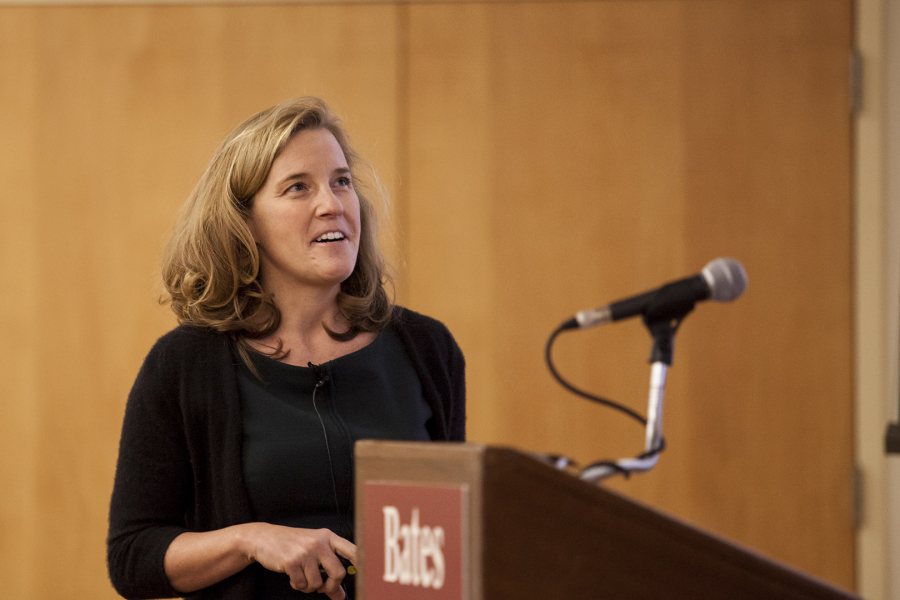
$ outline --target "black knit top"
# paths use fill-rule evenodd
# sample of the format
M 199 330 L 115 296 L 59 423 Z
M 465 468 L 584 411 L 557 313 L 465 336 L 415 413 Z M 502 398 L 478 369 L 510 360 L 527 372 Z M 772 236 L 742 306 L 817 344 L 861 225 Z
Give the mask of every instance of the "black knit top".
M 237 372 L 244 419 L 243 462 L 245 480 L 254 513 L 258 520 L 275 524 L 312 529 L 325 528 L 353 541 L 353 443 L 358 439 L 429 440 L 426 423 L 433 413 L 424 398 L 418 376 L 396 332 L 389 326 L 364 348 L 326 363 L 309 367 L 294 366 L 254 353 L 250 353 L 259 378 L 243 363 Z M 287 575 L 265 571 L 258 582 L 257 596 L 272 600 L 326 597 L 320 594 L 305 594 L 291 589 Z
M 171 540 L 185 531 L 207 531 L 256 520 L 245 481 L 243 461 L 243 413 L 237 375 L 240 364 L 234 357 L 231 337 L 192 326 L 181 326 L 162 337 L 150 351 L 138 375 L 127 402 L 112 497 L 107 545 L 110 580 L 121 595 L 131 598 L 179 597 L 167 579 L 162 562 Z M 398 307 L 393 312 L 391 324 L 412 363 L 421 385 L 423 396 L 432 414 L 425 424 L 430 440 L 463 440 L 465 436 L 465 373 L 463 355 L 446 327 L 429 317 Z M 224 581 L 188 596 L 199 599 L 247 599 L 256 597 L 256 583 L 261 567 L 254 564 Z

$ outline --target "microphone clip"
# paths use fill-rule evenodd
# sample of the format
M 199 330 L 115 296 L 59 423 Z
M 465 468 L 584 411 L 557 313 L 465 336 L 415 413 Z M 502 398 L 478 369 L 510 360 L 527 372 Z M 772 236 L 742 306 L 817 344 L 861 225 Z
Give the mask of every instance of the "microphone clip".
M 660 362 L 664 364 L 668 367 L 672 365 L 674 350 L 674 340 L 675 334 L 683 319 L 693 308 L 693 303 L 682 315 L 675 317 L 668 317 L 652 319 L 645 315 L 643 321 L 650 334 L 653 339 L 653 343 L 649 363 L 655 363 Z
M 320 387 L 326 383 L 329 379 L 328 375 L 327 370 L 320 365 L 317 365 L 308 360 L 308 366 L 313 372 L 314 376 L 316 380 L 316 387 Z

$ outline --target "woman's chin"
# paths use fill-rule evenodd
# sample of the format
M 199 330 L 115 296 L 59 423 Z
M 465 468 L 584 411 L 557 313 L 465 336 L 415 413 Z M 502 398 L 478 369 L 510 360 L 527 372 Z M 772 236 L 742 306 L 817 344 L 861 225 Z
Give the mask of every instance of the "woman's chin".
M 346 269 L 337 269 L 322 271 L 311 276 L 306 280 L 311 284 L 327 288 L 336 286 L 338 287 L 352 275 L 353 268 Z

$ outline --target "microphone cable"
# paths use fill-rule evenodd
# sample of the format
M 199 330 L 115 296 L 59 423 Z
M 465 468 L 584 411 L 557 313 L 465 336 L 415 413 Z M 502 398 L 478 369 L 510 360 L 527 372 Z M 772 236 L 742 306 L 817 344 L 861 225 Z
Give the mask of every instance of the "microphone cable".
M 320 365 L 316 365 L 310 361 L 308 365 L 314 372 L 316 380 L 312 395 L 312 404 L 322 429 L 325 447 L 328 459 L 332 486 L 333 497 L 335 508 L 338 518 L 352 538 L 354 530 L 347 517 L 341 509 L 340 505 L 333 459 L 326 426 L 317 404 L 317 391 L 328 381 L 329 377 L 327 373 L 322 369 Z
M 632 409 L 617 402 L 588 392 L 577 387 L 564 378 L 558 371 L 555 366 L 552 359 L 552 348 L 558 336 L 567 329 L 564 324 L 558 327 L 550 336 L 545 346 L 545 361 L 551 374 L 560 385 L 572 393 L 586 399 L 600 404 L 607 407 L 621 412 L 635 420 L 643 426 L 646 426 L 647 422 L 646 418 Z
M 570 329 L 564 322 L 554 330 L 549 337 L 545 346 L 545 361 L 550 372 L 554 379 L 564 388 L 575 395 L 620 412 L 633 419 L 643 426 L 647 427 L 647 419 L 636 411 L 615 401 L 594 394 L 577 387 L 562 376 L 555 366 L 552 357 L 552 349 L 556 340 L 561 333 Z M 632 470 L 624 466 L 617 461 L 607 460 L 599 460 L 581 469 L 580 473 L 583 475 L 589 471 L 604 467 L 627 478 L 631 475 Z M 636 456 L 635 460 L 640 461 L 650 459 L 662 452 L 666 446 L 665 437 L 660 437 L 658 443 L 653 447 Z M 557 464 L 566 464 L 566 466 L 577 466 L 575 462 L 563 457 L 549 457 Z

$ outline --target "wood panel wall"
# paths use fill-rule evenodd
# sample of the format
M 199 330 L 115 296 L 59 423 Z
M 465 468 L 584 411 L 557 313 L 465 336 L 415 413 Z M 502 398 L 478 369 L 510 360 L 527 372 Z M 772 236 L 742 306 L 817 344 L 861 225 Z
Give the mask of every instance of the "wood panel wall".
M 614 487 L 848 587 L 853 583 L 851 464 L 849 109 L 846 89 L 850 18 L 847 2 L 630 2 L 618 4 L 421 6 L 410 10 L 410 77 L 420 91 L 411 99 L 410 116 L 421 134 L 411 136 L 409 177 L 410 261 L 411 302 L 452 318 L 473 362 L 471 429 L 476 438 L 576 456 L 581 462 L 636 454 L 642 447 L 641 431 L 624 418 L 563 393 L 545 373 L 543 343 L 557 324 L 579 309 L 606 302 L 697 271 L 713 256 L 740 257 L 751 276 L 748 293 L 732 306 L 703 306 L 687 319 L 677 339 L 665 419 L 669 447 L 656 471 Z M 645 411 L 650 340 L 637 321 L 560 338 L 556 355 L 562 371 L 581 386 Z
M 174 320 L 157 304 L 159 252 L 177 209 L 221 137 L 244 116 L 287 97 L 313 93 L 329 99 L 394 191 L 399 301 L 444 319 L 462 344 L 469 363 L 470 434 L 479 441 L 568 454 L 582 461 L 633 454 L 641 445 L 642 431 L 622 418 L 562 393 L 542 365 L 543 341 L 556 324 L 574 312 L 696 271 L 716 255 L 738 256 L 751 274 L 748 294 L 732 306 L 700 306 L 679 332 L 667 396 L 666 425 L 669 448 L 655 472 L 612 484 L 620 490 L 846 587 L 852 587 L 849 110 L 846 86 L 850 30 L 850 0 L 637 0 L 626 2 L 0 8 L 0 147 L 2 300 L 0 473 L 8 488 L 0 497 L 0 579 L 9 598 L 113 597 L 103 565 L 106 511 L 125 396 L 146 349 Z M 579 384 L 644 410 L 649 340 L 638 322 L 561 337 L 555 355 L 562 371 Z

